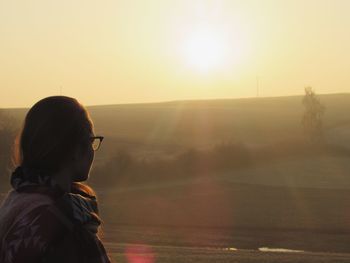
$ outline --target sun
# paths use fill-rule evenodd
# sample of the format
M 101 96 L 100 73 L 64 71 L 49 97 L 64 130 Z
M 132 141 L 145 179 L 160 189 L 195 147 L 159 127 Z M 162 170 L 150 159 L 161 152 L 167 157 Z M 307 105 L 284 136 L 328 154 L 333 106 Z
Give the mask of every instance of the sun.
M 185 59 L 189 65 L 202 72 L 207 72 L 216 68 L 224 64 L 228 54 L 227 42 L 224 37 L 217 32 L 209 29 L 201 29 L 195 31 L 190 34 L 185 42 L 183 47 Z
M 204 25 L 186 29 L 187 33 L 182 39 L 184 39 L 183 44 L 181 47 L 182 58 L 186 61 L 187 66 L 198 72 L 206 74 L 213 73 L 225 74 L 232 71 L 239 72 L 249 61 L 252 51 L 251 41 L 247 31 L 239 22 L 237 25 L 223 26 L 216 26 Z

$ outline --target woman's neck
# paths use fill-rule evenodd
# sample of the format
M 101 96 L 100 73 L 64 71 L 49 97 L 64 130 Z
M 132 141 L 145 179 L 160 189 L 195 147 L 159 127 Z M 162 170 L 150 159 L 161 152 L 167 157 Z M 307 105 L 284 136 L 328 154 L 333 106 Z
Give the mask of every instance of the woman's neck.
M 71 188 L 72 178 L 70 169 L 66 169 L 64 168 L 53 174 L 52 175 L 52 179 L 58 184 L 60 188 L 66 192 L 71 192 Z

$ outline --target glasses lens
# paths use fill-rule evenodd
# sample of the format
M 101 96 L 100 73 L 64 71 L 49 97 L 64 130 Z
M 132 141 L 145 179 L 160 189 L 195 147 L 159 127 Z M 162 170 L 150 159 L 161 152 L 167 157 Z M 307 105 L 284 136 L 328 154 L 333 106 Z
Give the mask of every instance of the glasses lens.
M 94 150 L 97 150 L 99 148 L 100 144 L 100 139 L 98 138 L 94 138 L 92 142 L 92 146 Z

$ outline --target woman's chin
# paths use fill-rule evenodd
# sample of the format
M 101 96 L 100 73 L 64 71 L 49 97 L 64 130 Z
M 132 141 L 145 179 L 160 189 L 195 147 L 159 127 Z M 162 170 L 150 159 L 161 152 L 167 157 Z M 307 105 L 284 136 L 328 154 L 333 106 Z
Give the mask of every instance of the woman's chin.
M 89 178 L 89 174 L 88 173 L 85 173 L 81 174 L 77 174 L 75 178 L 74 177 L 73 182 L 80 182 L 85 181 Z

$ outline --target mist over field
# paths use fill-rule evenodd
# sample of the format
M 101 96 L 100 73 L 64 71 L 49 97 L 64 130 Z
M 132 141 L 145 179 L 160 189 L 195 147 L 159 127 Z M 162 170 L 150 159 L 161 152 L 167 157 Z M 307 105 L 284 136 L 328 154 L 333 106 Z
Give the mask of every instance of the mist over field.
M 88 110 L 94 122 L 96 134 L 105 136 L 102 146 L 96 154 L 88 183 L 96 189 L 104 222 L 103 237 L 118 259 L 126 260 L 120 253 L 129 244 L 137 243 L 151 246 L 159 257 L 167 255 L 161 262 L 172 262 L 169 255 L 183 253 L 176 247 L 197 249 L 192 256 L 205 248 L 220 249 L 220 251 L 205 250 L 221 262 L 240 260 L 244 262 L 294 262 L 301 256 L 305 262 L 318 262 L 322 259 L 329 259 L 323 262 L 349 262 L 350 222 L 350 179 L 349 175 L 350 165 L 350 94 L 317 95 L 326 110 L 323 119 L 323 140 L 311 144 L 303 129 L 302 120 L 306 110 L 302 103 L 303 96 L 239 99 L 176 101 L 155 103 L 90 106 Z M 11 143 L 28 109 L 2 109 L 0 116 L 3 124 L 1 141 L 2 167 L 8 162 Z M 290 257 L 282 255 L 274 261 L 254 261 L 254 251 L 262 247 L 281 248 L 321 253 L 334 253 L 321 256 L 317 254 Z M 2 170 L 1 184 L 3 194 L 9 189 L 9 173 L 12 168 L 8 166 L 8 170 Z M 234 252 L 223 249 L 232 247 L 245 251 L 234 259 L 229 257 Z M 198 261 L 209 262 L 211 257 L 207 256 Z

